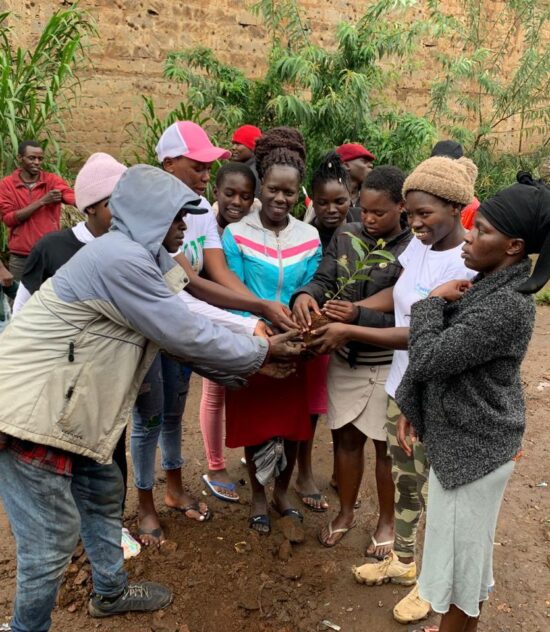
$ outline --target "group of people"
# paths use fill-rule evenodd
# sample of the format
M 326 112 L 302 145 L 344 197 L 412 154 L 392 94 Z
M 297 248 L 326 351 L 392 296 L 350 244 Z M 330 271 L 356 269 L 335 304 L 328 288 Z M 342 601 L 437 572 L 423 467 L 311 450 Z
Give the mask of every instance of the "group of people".
M 375 166 L 376 157 L 359 143 L 347 143 L 327 153 L 313 173 L 304 222 L 295 218 L 306 175 L 306 146 L 299 130 L 282 126 L 264 132 L 248 124 L 233 133 L 233 152 L 213 145 L 206 132 L 192 121 L 177 121 L 164 131 L 156 147 L 159 167 L 123 165 L 106 153 L 92 154 L 75 179 L 74 192 L 63 180 L 40 169 L 43 153 L 37 142 L 25 141 L 19 147 L 20 168 L 0 182 L 0 217 L 10 229 L 8 269 L 0 264 L 0 285 L 10 300 L 2 297 L 0 348 L 0 492 L 17 545 L 17 587 L 11 631 L 48 631 L 58 586 L 80 536 L 92 566 L 93 587 L 88 610 L 94 617 L 167 607 L 173 594 L 154 582 L 129 583 L 123 567 L 121 532 L 127 476 L 125 427 L 131 421 L 130 449 L 139 505 L 137 535 L 144 546 L 161 546 L 165 538 L 153 496 L 157 445 L 166 477 L 165 505 L 200 524 L 210 520 L 211 508 L 191 496 L 183 481 L 182 420 L 192 371 L 202 376 L 200 422 L 208 468 L 202 478 L 207 489 L 221 501 L 238 502 L 239 492 L 225 466 L 224 447 L 243 448 L 252 491 L 248 526 L 264 536 L 270 533 L 272 512 L 303 523 L 305 509 L 324 514 L 332 510 L 315 480 L 313 438 L 320 415 L 326 415 L 334 445 L 333 485 L 340 505 L 317 535 L 321 546 L 335 547 L 355 525 L 367 438 L 373 440 L 379 516 L 362 564 L 352 569 L 354 579 L 370 587 L 389 581 L 414 587 L 394 608 L 394 617 L 403 624 L 423 620 L 432 610 L 441 614 L 440 632 L 476 631 L 481 607 L 493 587 L 492 548 L 501 499 L 521 446 L 525 417 L 519 371 L 534 325 L 533 293 L 550 278 L 550 190 L 524 172 L 516 183 L 480 204 L 473 193 L 478 169 L 455 141 L 442 141 L 408 176 L 395 166 Z M 382 251 L 383 256 L 339 292 L 341 276 L 363 261 L 365 252 Z M 61 203 L 74 204 L 86 218 L 74 227 L 58 232 Z M 417 584 L 416 537 L 419 518 L 428 508 L 422 570 Z M 212 166 L 225 160 L 216 173 L 212 207 L 206 198 Z M 541 253 L 531 277 L 528 254 Z M 265 486 L 273 480 L 273 496 L 268 502 Z M 289 491 L 296 465 L 295 493 Z

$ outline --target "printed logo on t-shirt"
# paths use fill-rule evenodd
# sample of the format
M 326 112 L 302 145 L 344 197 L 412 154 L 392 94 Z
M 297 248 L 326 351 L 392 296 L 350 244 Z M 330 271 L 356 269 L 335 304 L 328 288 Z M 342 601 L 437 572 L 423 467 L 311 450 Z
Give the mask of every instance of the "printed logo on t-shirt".
M 200 271 L 200 253 L 204 248 L 204 244 L 206 240 L 206 235 L 202 235 L 197 238 L 183 244 L 182 249 L 183 252 L 191 264 L 191 265 L 196 272 Z
M 415 287 L 415 292 L 423 298 L 426 298 L 430 293 L 432 288 L 428 288 L 423 286 L 419 283 L 417 283 Z

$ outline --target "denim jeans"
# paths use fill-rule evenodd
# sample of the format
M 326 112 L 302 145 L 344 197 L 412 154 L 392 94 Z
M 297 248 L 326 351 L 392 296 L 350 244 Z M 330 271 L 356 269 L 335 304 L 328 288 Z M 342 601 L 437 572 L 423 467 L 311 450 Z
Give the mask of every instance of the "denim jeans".
M 15 606 L 11 626 L 12 632 L 46 632 L 51 626 L 51 614 L 63 575 L 77 544 L 80 532 L 92 569 L 94 591 L 102 596 L 111 597 L 121 594 L 127 583 L 127 576 L 123 568 L 123 552 L 121 546 L 121 510 L 123 486 L 120 470 L 116 464 L 101 465 L 83 457 L 75 457 L 72 477 L 56 474 L 18 460 L 9 448 L 0 451 L 0 494 L 16 540 L 17 569 Z
M 158 354 L 145 378 L 134 408 L 130 446 L 134 470 L 134 482 L 137 489 L 150 490 L 154 487 L 156 446 L 160 442 L 161 451 L 161 466 L 163 470 L 171 470 L 181 468 L 184 462 L 181 454 L 182 418 L 188 393 L 191 369 L 162 354 Z

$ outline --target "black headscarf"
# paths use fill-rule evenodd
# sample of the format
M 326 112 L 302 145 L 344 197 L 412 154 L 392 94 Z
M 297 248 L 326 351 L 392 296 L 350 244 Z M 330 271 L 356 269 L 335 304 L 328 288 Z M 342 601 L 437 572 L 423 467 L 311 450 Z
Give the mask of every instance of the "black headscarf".
M 524 239 L 526 254 L 539 253 L 539 257 L 530 278 L 518 288 L 521 293 L 534 293 L 540 290 L 550 278 L 550 190 L 534 180 L 528 172 L 519 172 L 517 177 L 518 183 L 499 192 L 494 196 L 481 204 L 479 211 L 495 228 L 507 236 Z

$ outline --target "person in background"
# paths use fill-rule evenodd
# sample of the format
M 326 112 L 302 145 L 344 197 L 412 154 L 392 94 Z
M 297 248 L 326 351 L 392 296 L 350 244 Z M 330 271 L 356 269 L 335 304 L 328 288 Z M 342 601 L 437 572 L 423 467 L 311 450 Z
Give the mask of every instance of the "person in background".
M 9 271 L 0 259 L 0 334 L 6 328 L 11 316 L 11 310 L 8 298 L 14 301 L 18 289 L 18 285 L 16 281 L 14 281 L 13 274 Z
M 230 268 L 259 297 L 288 303 L 292 295 L 298 288 L 310 281 L 321 259 L 321 246 L 317 229 L 292 217 L 292 211 L 299 198 L 301 184 L 305 174 L 305 145 L 301 133 L 296 129 L 281 127 L 267 131 L 257 142 L 255 152 L 261 182 L 261 209 L 228 226 L 223 233 L 222 241 Z M 231 448 L 244 447 L 252 494 L 249 526 L 261 534 L 268 534 L 271 529 L 265 487 L 271 479 L 275 478 L 272 507 L 279 514 L 301 522 L 304 516 L 293 507 L 287 492 L 296 458 L 298 441 L 309 440 L 312 434 L 306 377 L 303 365 L 299 365 L 295 375 L 278 381 L 260 376 L 251 379 L 250 388 L 226 392 L 226 445 Z
M 112 229 L 83 247 L 36 292 L 2 335 L 0 350 L 0 492 L 17 544 L 17 589 L 11 631 L 49 630 L 58 587 L 81 534 L 86 547 L 105 562 L 92 567 L 94 590 L 87 608 L 94 618 L 136 611 L 151 611 L 169 606 L 173 595 L 168 588 L 152 582 L 128 583 L 120 544 L 122 479 L 119 468 L 110 459 L 123 430 L 143 376 L 160 346 L 203 372 L 233 384 L 236 376 L 244 376 L 262 369 L 269 358 L 294 357 L 301 350 L 286 341 L 294 332 L 267 340 L 232 333 L 190 313 L 177 294 L 187 281 L 184 272 L 167 253 L 182 244 L 185 213 L 200 211 L 196 195 L 176 179 L 154 167 L 138 165 L 125 171 L 111 196 Z
M 461 222 L 461 209 L 472 199 L 477 169 L 472 161 L 464 157 L 457 160 L 437 155 L 422 162 L 405 180 L 403 193 L 410 226 L 415 237 L 398 259 L 404 270 L 392 290 L 383 290 L 361 302 L 361 306 L 387 313 L 395 311 L 395 327 L 362 327 L 351 324 L 333 323 L 319 329 L 316 333 L 319 337 L 316 348 L 321 353 L 338 349 L 352 340 L 395 350 L 385 389 L 388 396 L 386 431 L 389 450 L 392 460 L 392 474 L 396 490 L 394 511 L 395 537 L 394 549 L 384 560 L 374 563 L 368 562 L 351 570 L 357 582 L 371 586 L 390 581 L 402 585 L 416 585 L 416 566 L 415 559 L 417 526 L 426 504 L 428 467 L 423 444 L 419 442 L 414 443 L 412 459 L 405 454 L 397 441 L 397 422 L 400 412 L 395 400 L 395 392 L 407 368 L 408 358 L 409 319 L 412 305 L 428 295 L 432 289 L 451 279 L 472 277 L 473 273 L 466 268 L 462 256 L 462 246 L 466 232 Z M 409 623 L 426 617 L 430 611 L 430 605 L 419 597 L 417 586 L 393 608 L 394 619 L 402 623 Z
M 254 153 L 255 143 L 262 133 L 260 129 L 256 126 L 247 124 L 240 127 L 235 130 L 232 137 L 232 143 L 231 160 L 236 162 L 245 164 L 253 171 L 255 178 L 255 186 L 254 197 L 259 199 L 260 187 L 260 182 L 257 171 Z
M 319 535 L 320 542 L 327 547 L 335 546 L 355 524 L 354 511 L 364 467 L 364 446 L 368 437 L 373 440 L 376 457 L 376 481 L 380 511 L 378 523 L 366 552 L 367 556 L 382 559 L 392 550 L 394 539 L 394 490 L 391 459 L 388 454 L 385 429 L 387 397 L 384 386 L 394 352 L 376 346 L 351 343 L 331 355 L 328 376 L 328 390 L 329 396 L 328 423 L 333 436 L 335 466 L 334 471 L 340 502 L 340 510 L 337 516 L 322 529 Z M 354 270 L 357 256 L 348 232 L 359 238 L 371 249 L 376 249 L 378 240 L 382 239 L 385 243 L 384 249 L 390 251 L 397 259 L 407 246 L 411 238 L 411 230 L 403 224 L 403 208 L 402 188 L 405 176 L 398 168 L 383 165 L 372 170 L 364 181 L 361 195 L 362 223 L 350 223 L 338 229 L 313 280 L 294 295 L 293 312 L 300 326 L 309 330 L 314 314 L 324 313 L 332 320 L 357 324 L 367 327 L 393 327 L 395 323 L 393 314 L 385 314 L 357 306 L 357 302 L 395 284 L 402 270 L 398 261 L 381 266 L 374 266 L 368 273 L 370 279 L 355 283 L 337 300 L 327 300 L 327 294 L 332 295 L 337 291 L 337 278 L 343 274 L 339 262 L 345 256 L 350 270 Z
M 462 145 L 456 141 L 450 140 L 443 140 L 437 142 L 433 147 L 431 153 L 431 157 L 436 156 L 445 156 L 454 159 L 458 159 L 464 156 L 464 153 Z M 471 230 L 474 224 L 475 216 L 480 205 L 478 198 L 474 195 L 473 199 L 462 211 L 461 219 L 463 225 L 466 230 Z
M 352 203 L 352 207 L 360 207 L 360 193 L 362 184 L 367 175 L 373 168 L 376 158 L 371 152 L 362 145 L 357 143 L 345 143 L 336 148 L 336 152 L 344 163 L 344 167 L 349 171 L 352 188 L 351 193 Z
M 227 471 L 224 453 L 225 417 L 225 387 L 203 377 L 202 384 L 202 393 L 200 405 L 200 425 L 209 471 L 201 477 L 203 481 L 213 495 L 219 499 L 230 502 L 239 502 L 239 495 L 236 491 L 236 485 L 231 479 Z M 255 175 L 249 167 L 239 162 L 229 162 L 222 166 L 216 174 L 216 184 L 214 190 L 218 207 L 217 221 L 220 237 L 228 225 L 238 222 L 250 212 L 254 199 Z
M 127 168 L 108 154 L 99 152 L 90 156 L 77 175 L 75 182 L 75 202 L 77 209 L 87 218 L 71 228 L 49 233 L 38 241 L 32 249 L 26 261 L 20 285 L 14 305 L 14 315 L 18 313 L 33 293 L 80 249 L 87 243 L 108 232 L 111 222 L 111 216 L 108 205 L 110 195 L 121 176 Z
M 535 303 L 531 294 L 542 288 L 550 278 L 550 191 L 530 178 L 530 184 L 516 184 L 499 192 L 480 206 L 473 230 L 466 235 L 463 250 L 465 265 L 478 273 L 473 282 L 459 277 L 432 290 L 428 297 L 411 306 L 409 365 L 395 396 L 403 413 L 398 422 L 398 439 L 406 454 L 411 455 L 411 446 L 421 437 L 430 462 L 429 497 L 422 569 L 419 579 L 419 594 L 440 615 L 439 632 L 473 632 L 477 630 L 482 607 L 494 588 L 493 557 L 496 524 L 506 487 L 520 453 L 525 426 L 525 409 L 520 368 L 528 348 L 535 321 Z M 528 255 L 538 253 L 539 257 L 532 275 Z
M 0 219 L 9 229 L 8 246 L 10 252 L 9 269 L 17 282 L 21 279 L 26 259 L 36 242 L 47 233 L 60 230 L 61 203 L 74 205 L 75 201 L 74 192 L 64 180 L 55 174 L 43 171 L 41 167 L 44 155 L 41 145 L 32 139 L 19 143 L 17 159 L 20 167 L 0 181 Z

